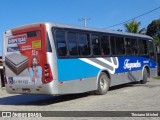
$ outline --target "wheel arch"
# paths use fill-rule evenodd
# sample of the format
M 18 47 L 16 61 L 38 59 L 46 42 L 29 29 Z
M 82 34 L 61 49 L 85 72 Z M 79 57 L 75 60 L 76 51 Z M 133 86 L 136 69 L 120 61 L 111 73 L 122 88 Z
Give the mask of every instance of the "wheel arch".
M 144 65 L 142 72 L 142 76 L 143 76 L 143 72 L 145 68 L 147 71 L 148 76 L 150 79 L 150 69 L 148 65 Z
M 110 86 L 111 84 L 111 76 L 109 71 L 105 69 L 101 69 L 103 70 L 100 70 L 97 76 L 96 84 L 96 88 L 98 88 L 98 79 L 100 75 L 102 72 L 106 73 L 107 76 L 110 80 Z

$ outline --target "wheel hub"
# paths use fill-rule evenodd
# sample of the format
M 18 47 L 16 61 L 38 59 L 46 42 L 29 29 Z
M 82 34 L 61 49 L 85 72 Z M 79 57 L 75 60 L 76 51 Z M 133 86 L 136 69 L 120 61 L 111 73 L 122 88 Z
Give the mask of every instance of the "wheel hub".
M 106 83 L 107 79 L 107 77 L 106 79 L 103 75 L 100 80 L 100 86 L 102 90 L 105 90 L 107 87 L 107 81 Z

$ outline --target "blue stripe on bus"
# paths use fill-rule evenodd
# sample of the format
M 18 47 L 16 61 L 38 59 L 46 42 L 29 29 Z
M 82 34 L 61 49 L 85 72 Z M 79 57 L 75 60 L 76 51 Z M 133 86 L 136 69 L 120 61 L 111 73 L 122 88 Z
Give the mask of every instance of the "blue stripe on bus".
M 58 79 L 60 82 L 70 80 L 81 79 L 83 78 L 96 77 L 98 72 L 99 72 L 100 69 L 93 66 L 80 60 L 81 59 L 75 59 L 71 58 L 73 59 L 58 59 L 57 64 L 58 62 Z
M 105 59 L 99 62 L 96 61 L 100 60 L 102 59 L 90 58 L 85 58 L 88 59 L 90 62 L 91 60 L 91 63 L 87 61 L 86 62 L 80 59 L 76 58 L 72 58 L 70 59 L 59 59 L 57 60 L 58 70 L 58 79 L 60 82 L 69 80 L 73 80 L 85 78 L 96 77 L 98 74 L 100 70 L 100 66 L 102 66 L 102 64 L 101 63 L 108 59 L 102 58 Z M 115 68 L 115 72 L 111 74 L 126 72 L 140 70 L 146 65 L 150 68 L 156 68 L 157 66 L 156 62 L 153 61 L 153 60 L 143 57 L 136 56 L 130 57 L 132 56 L 127 56 L 123 57 L 117 57 L 118 61 L 118 68 Z M 96 62 L 96 64 L 93 64 L 93 62 Z M 96 59 L 95 61 L 92 59 Z M 113 60 L 109 61 L 110 62 Z
M 127 56 L 123 57 L 118 57 L 119 65 L 120 66 L 116 69 L 115 73 L 129 72 L 130 71 L 142 70 L 145 65 L 149 67 L 150 68 L 156 68 L 157 66 L 156 62 L 148 58 L 136 56 L 131 57 Z

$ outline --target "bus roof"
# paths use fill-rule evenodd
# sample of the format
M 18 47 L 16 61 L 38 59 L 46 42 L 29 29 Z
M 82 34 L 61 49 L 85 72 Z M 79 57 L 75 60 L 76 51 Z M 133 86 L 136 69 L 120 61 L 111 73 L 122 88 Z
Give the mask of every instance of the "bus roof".
M 82 30 L 86 30 L 96 32 L 101 32 L 106 33 L 119 35 L 123 35 L 135 37 L 145 38 L 149 39 L 153 39 L 153 38 L 147 35 L 137 34 L 133 33 L 123 32 L 111 30 L 96 28 L 90 28 L 88 27 L 84 28 L 86 27 L 72 25 L 57 23 L 48 23 L 50 24 L 54 27 L 67 28 L 77 29 Z
M 119 35 L 124 35 L 134 37 L 138 37 L 142 38 L 153 39 L 152 37 L 145 35 L 132 33 L 124 32 L 117 31 L 104 29 L 97 28 L 93 28 L 85 27 L 87 28 L 80 26 L 72 25 L 59 23 L 53 22 L 41 22 L 43 23 L 39 23 L 29 24 L 25 25 L 14 28 L 11 30 L 15 29 L 19 29 L 27 27 L 31 26 L 30 27 L 36 26 L 42 24 L 47 24 L 52 27 L 65 28 L 69 28 L 73 29 L 84 30 L 96 32 L 100 32 Z

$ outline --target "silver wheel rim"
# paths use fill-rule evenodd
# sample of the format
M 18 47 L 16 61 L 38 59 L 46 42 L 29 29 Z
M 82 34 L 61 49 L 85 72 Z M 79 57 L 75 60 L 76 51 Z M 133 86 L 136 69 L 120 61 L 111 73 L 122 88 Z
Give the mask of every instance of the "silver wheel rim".
M 102 91 L 106 90 L 107 86 L 108 86 L 107 83 L 107 79 L 105 75 L 103 75 L 102 77 L 101 75 L 100 82 L 100 86 L 101 90 L 104 90 Z

